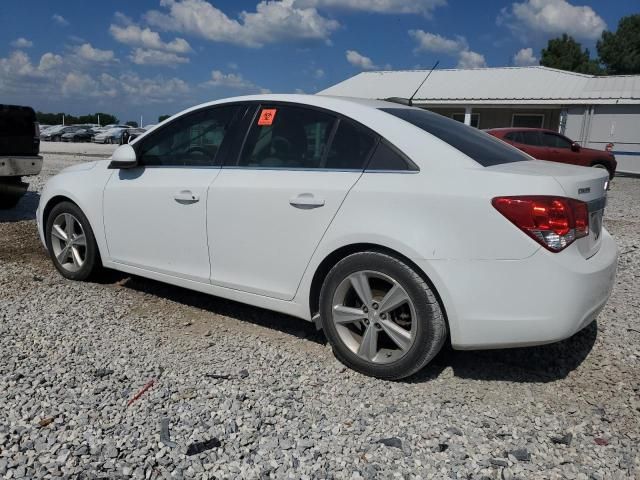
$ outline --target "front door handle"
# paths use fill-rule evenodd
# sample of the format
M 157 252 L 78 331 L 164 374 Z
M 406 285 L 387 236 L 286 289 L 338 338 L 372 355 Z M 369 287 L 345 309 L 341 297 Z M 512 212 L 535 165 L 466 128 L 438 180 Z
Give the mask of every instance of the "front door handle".
M 324 199 L 316 197 L 310 193 L 303 193 L 289 199 L 289 202 L 293 207 L 303 209 L 311 209 L 320 207 L 324 206 L 325 202 Z
M 181 190 L 174 195 L 175 201 L 181 204 L 189 204 L 198 203 L 199 199 L 198 195 L 194 194 L 189 190 Z

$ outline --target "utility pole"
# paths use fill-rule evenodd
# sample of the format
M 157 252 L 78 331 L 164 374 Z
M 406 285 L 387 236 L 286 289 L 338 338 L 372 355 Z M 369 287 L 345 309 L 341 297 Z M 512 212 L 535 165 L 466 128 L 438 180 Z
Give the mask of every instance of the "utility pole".
M 62 118 L 62 124 L 64 127 L 65 123 L 65 116 L 63 113 Z
M 98 113 L 97 116 L 98 125 L 101 126 L 100 120 L 100 116 Z
M 140 128 L 142 128 L 143 124 L 143 117 L 141 114 L 140 119 L 139 129 Z

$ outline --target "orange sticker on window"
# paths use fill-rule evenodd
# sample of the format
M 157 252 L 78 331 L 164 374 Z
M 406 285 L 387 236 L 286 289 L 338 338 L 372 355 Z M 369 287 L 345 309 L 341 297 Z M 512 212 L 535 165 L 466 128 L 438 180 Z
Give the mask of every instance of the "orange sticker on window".
M 258 121 L 258 126 L 270 126 L 273 122 L 277 113 L 277 109 L 263 109 L 260 114 Z

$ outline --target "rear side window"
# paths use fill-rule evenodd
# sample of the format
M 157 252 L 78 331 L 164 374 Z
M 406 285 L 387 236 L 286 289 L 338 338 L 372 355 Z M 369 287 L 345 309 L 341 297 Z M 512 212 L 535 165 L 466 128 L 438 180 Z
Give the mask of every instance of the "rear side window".
M 385 108 L 381 110 L 408 122 L 445 142 L 471 158 L 478 163 L 486 167 L 499 164 L 530 160 L 529 157 L 498 139 L 488 134 L 441 115 L 416 108 Z
M 367 168 L 368 171 L 416 171 L 418 170 L 417 166 L 385 141 L 381 140 L 376 149 L 371 159 Z
M 345 119 L 341 119 L 327 154 L 323 167 L 330 169 L 363 169 L 368 159 L 375 144 L 376 138 L 372 133 L 357 125 Z

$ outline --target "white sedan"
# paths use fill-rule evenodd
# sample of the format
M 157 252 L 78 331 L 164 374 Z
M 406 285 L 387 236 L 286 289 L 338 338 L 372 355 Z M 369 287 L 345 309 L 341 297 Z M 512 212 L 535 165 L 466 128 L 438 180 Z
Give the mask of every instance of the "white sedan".
M 396 379 L 411 375 L 426 365 L 447 341 L 456 349 L 512 347 L 548 343 L 569 337 L 591 322 L 607 302 L 615 279 L 617 246 L 602 225 L 608 178 L 606 171 L 535 160 L 516 149 L 480 131 L 434 113 L 394 103 L 305 95 L 260 95 L 222 100 L 193 107 L 167 120 L 114 152 L 112 159 L 75 165 L 49 180 L 41 196 L 37 214 L 40 235 L 60 273 L 68 279 L 86 280 L 103 266 L 296 316 L 322 327 L 339 360 L 355 370 L 380 378 Z

